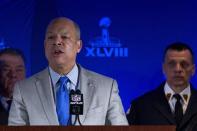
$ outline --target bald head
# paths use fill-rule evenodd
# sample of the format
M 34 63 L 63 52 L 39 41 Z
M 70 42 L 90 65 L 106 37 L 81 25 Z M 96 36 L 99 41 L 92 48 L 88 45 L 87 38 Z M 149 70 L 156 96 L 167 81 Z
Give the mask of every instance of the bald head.
M 76 37 L 79 41 L 80 39 L 80 30 L 79 25 L 70 19 L 65 17 L 60 17 L 53 19 L 49 24 L 46 31 L 46 34 L 50 32 L 50 29 L 54 27 L 54 26 L 61 25 L 71 25 L 69 26 L 73 27 L 75 34 L 76 32 Z

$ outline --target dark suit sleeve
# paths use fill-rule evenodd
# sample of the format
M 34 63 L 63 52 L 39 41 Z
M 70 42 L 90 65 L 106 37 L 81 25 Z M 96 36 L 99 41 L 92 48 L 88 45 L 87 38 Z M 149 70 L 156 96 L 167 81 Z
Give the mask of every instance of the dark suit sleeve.
M 129 123 L 129 125 L 134 125 L 138 124 L 137 115 L 137 106 L 136 101 L 133 101 L 131 104 L 131 106 L 127 115 L 127 119 Z

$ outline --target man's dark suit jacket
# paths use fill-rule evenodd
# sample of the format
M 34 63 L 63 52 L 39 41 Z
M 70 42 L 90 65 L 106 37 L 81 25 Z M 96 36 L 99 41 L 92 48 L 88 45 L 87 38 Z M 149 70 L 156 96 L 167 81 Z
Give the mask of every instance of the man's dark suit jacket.
M 152 91 L 151 91 L 136 99 L 132 102 L 129 114 L 127 114 L 127 118 L 130 125 L 176 125 L 175 120 L 170 108 L 169 104 L 164 92 L 164 83 L 159 86 L 159 87 Z M 191 95 L 188 106 L 181 122 L 179 127 L 177 127 L 177 131 L 189 131 L 192 125 L 190 125 L 196 121 L 197 113 L 197 92 L 191 85 Z
M 8 111 L 5 110 L 0 101 L 0 125 L 8 125 Z

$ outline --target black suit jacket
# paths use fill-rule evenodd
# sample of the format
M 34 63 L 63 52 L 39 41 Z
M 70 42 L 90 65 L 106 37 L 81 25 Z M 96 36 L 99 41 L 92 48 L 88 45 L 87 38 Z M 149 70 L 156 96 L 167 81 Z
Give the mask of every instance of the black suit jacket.
M 175 121 L 174 117 L 172 113 L 166 97 L 164 91 L 164 83 L 159 86 L 159 87 L 152 91 L 151 91 L 136 99 L 132 102 L 129 114 L 127 114 L 127 117 L 129 124 L 134 125 L 175 125 Z M 197 117 L 197 92 L 192 86 L 191 89 L 191 95 L 189 103 L 185 113 L 179 127 L 177 127 L 177 130 L 180 131 L 189 131 L 192 122 L 196 121 L 195 117 Z
M 0 101 L 0 125 L 8 125 L 8 111 L 5 110 Z

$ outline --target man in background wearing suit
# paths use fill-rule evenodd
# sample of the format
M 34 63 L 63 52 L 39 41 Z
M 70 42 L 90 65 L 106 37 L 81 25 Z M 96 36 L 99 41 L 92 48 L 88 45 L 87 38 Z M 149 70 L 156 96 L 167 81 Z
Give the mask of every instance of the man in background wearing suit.
M 52 20 L 47 29 L 44 44 L 45 50 L 45 54 L 48 61 L 49 65 L 46 69 L 21 82 L 18 82 L 15 87 L 13 99 L 13 103 L 11 107 L 9 118 L 9 125 L 73 125 L 73 117 L 75 116 L 70 116 L 68 106 L 68 94 L 69 90 L 74 89 L 80 89 L 84 97 L 84 108 L 83 115 L 78 116 L 83 126 L 84 125 L 103 125 L 107 124 L 114 125 L 128 125 L 127 121 L 118 92 L 117 82 L 113 79 L 96 73 L 85 69 L 76 63 L 76 59 L 77 53 L 79 53 L 82 47 L 82 42 L 80 39 L 80 30 L 77 24 L 68 18 L 60 17 Z M 78 122 L 75 124 L 79 124 Z
M 166 77 L 166 82 L 162 83 L 159 87 L 154 90 L 147 93 L 134 100 L 133 99 L 129 113 L 128 112 L 127 117 L 129 124 L 134 125 L 176 125 L 178 131 L 187 131 L 190 127 L 190 123 L 196 119 L 194 119 L 197 115 L 197 92 L 189 82 L 192 76 L 194 75 L 195 71 L 194 55 L 192 49 L 186 44 L 179 42 L 171 44 L 165 49 L 164 55 L 163 66 L 163 71 Z
M 18 50 L 13 48 L 5 48 L 7 49 L 2 49 L 0 52 L 0 125 L 7 125 L 8 123 L 8 117 L 9 109 L 11 104 L 13 92 L 14 85 L 16 82 L 25 78 L 25 70 L 24 57 L 21 51 Z

